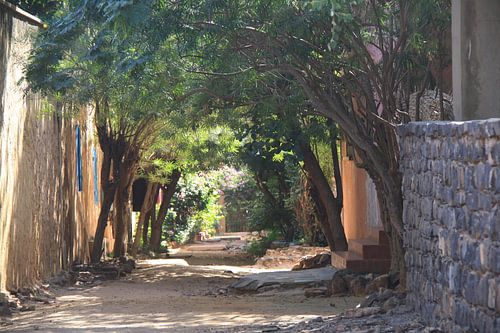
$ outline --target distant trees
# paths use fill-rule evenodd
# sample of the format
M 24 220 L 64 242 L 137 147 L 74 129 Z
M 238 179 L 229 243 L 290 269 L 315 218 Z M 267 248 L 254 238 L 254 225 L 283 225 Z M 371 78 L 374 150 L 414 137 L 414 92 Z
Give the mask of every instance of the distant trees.
M 152 195 L 147 195 L 142 207 L 131 254 L 135 255 L 139 249 L 140 240 L 142 236 L 142 244 L 144 248 L 156 253 L 160 252 L 162 242 L 170 208 L 177 208 L 183 205 L 178 203 L 173 207 L 176 191 L 190 178 L 195 174 L 220 168 L 225 163 L 229 163 L 231 155 L 235 153 L 238 148 L 238 143 L 230 129 L 221 126 L 206 124 L 202 121 L 191 119 L 191 115 L 185 114 L 181 117 L 173 111 L 169 117 L 168 123 L 157 140 L 148 150 L 149 158 L 144 158 L 141 162 L 141 176 L 148 180 L 149 188 L 152 193 L 158 193 L 158 188 L 162 190 L 161 202 L 157 212 L 155 203 L 157 198 Z M 147 220 L 151 221 L 149 235 Z M 199 201 L 211 199 L 203 197 Z

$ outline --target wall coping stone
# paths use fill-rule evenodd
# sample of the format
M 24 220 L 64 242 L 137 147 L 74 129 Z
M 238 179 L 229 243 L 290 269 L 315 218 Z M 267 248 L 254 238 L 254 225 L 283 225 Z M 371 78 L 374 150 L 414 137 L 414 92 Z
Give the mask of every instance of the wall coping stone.
M 397 126 L 396 129 L 397 133 L 401 138 L 409 136 L 418 136 L 425 135 L 433 137 L 444 136 L 450 135 L 453 131 L 457 131 L 458 136 L 462 136 L 467 134 L 476 135 L 482 128 L 489 137 L 500 136 L 500 118 L 490 118 L 492 119 L 464 121 L 430 121 L 412 122 Z

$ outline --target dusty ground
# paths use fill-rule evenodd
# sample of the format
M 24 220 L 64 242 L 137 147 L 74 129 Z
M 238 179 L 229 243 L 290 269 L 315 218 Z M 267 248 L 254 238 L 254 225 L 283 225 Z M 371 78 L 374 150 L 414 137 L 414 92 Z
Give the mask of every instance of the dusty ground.
M 236 252 L 231 254 L 227 251 L 181 251 L 176 255 L 186 259 L 150 260 L 140 262 L 139 268 L 125 278 L 115 281 L 107 281 L 91 288 L 73 287 L 56 290 L 57 303 L 37 306 L 36 311 L 17 314 L 13 318 L 14 324 L 0 329 L 9 332 L 177 332 L 238 331 L 238 325 L 269 325 L 276 322 L 296 322 L 321 316 L 332 316 L 356 305 L 361 301 L 359 297 L 306 298 L 302 290 L 246 295 L 225 292 L 226 288 L 240 276 L 264 270 L 259 268 L 240 266 L 250 263 L 248 258 Z

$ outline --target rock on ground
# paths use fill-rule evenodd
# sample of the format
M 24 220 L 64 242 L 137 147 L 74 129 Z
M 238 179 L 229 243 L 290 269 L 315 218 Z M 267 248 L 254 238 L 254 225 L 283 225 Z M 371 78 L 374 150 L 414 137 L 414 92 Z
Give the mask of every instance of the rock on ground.
M 324 247 L 291 246 L 284 248 L 272 249 L 268 249 L 263 257 L 259 258 L 255 264 L 257 267 L 274 268 L 292 268 L 298 264 L 300 265 L 301 259 L 307 256 L 314 256 L 325 253 L 329 252 L 329 249 Z
M 331 265 L 331 253 L 329 252 L 324 252 L 314 255 L 308 255 L 301 258 L 300 258 L 299 262 L 292 267 L 292 270 L 302 270 L 307 269 L 318 268 L 327 266 Z
M 297 288 L 309 286 L 313 286 L 317 287 L 322 286 L 326 287 L 329 284 L 337 270 L 332 267 L 326 267 L 322 268 L 297 271 L 280 271 L 266 272 L 248 275 L 241 278 L 230 286 L 233 290 L 244 292 L 256 292 L 265 287 L 266 291 L 270 287 L 282 289 Z

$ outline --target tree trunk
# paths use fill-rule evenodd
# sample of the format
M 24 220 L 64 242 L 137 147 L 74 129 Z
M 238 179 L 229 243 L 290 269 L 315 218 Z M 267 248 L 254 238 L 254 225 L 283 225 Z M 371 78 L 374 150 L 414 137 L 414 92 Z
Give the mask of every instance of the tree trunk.
M 143 242 L 145 248 L 149 248 L 149 227 L 153 220 L 154 222 L 156 218 L 156 203 L 158 198 L 159 192 L 159 184 L 156 184 L 156 189 L 152 207 L 150 209 L 147 213 L 144 223 L 142 232 Z
M 112 180 L 110 180 L 111 160 L 109 154 L 109 149 L 104 149 L 103 160 L 101 168 L 101 186 L 103 194 L 101 208 L 99 213 L 97 227 L 95 233 L 93 247 L 91 257 L 91 263 L 98 263 L 102 255 L 102 250 L 105 230 L 107 225 L 108 218 L 111 206 L 114 200 L 116 190 L 116 186 Z
M 126 230 L 125 211 L 124 213 L 125 208 L 124 201 L 126 197 L 126 190 L 121 186 L 119 186 L 115 198 L 114 206 L 115 216 L 115 235 L 113 253 L 114 257 L 118 257 L 123 256 L 126 252 L 126 238 L 127 234 Z
M 403 205 L 402 198 L 402 188 L 397 184 L 401 184 L 400 174 L 392 174 L 389 173 L 382 178 L 373 178 L 377 194 L 377 197 L 380 209 L 380 217 L 385 231 L 390 241 L 391 263 L 390 272 L 399 273 L 400 280 L 400 284 L 403 288 L 406 287 L 406 271 L 404 257 L 404 252 L 402 234 L 395 229 L 392 225 L 403 225 L 402 220 L 402 209 Z
M 135 257 L 138 251 L 140 241 L 142 232 L 142 228 L 145 222 L 148 217 L 148 213 L 153 206 L 156 195 L 155 191 L 159 190 L 158 189 L 156 184 L 148 181 L 145 197 L 141 208 L 139 222 L 138 220 L 134 241 L 131 250 L 131 255 Z
M 255 179 L 257 187 L 258 187 L 261 192 L 267 200 L 272 206 L 276 207 L 279 205 L 278 201 L 274 196 L 267 186 L 266 184 L 259 175 L 255 175 L 254 179 Z
M 350 112 L 338 92 L 326 91 L 319 86 L 318 82 L 305 77 L 301 72 L 293 71 L 292 73 L 297 79 L 316 110 L 326 117 L 337 123 L 346 136 L 355 147 L 359 153 L 363 168 L 367 171 L 377 187 L 377 196 L 380 202 L 388 201 L 380 209 L 387 213 L 387 220 L 384 226 L 385 231 L 389 233 L 392 240 L 391 252 L 392 256 L 391 265 L 391 271 L 400 273 L 401 282 L 403 286 L 405 281 L 404 250 L 401 240 L 403 228 L 402 213 L 402 202 L 401 175 L 398 170 L 399 166 L 399 154 L 395 129 L 383 124 L 378 126 L 376 131 L 371 127 L 363 124 L 368 118 L 361 119 L 354 113 Z M 376 115 L 378 110 L 368 110 L 367 115 L 371 112 Z M 385 104 L 384 108 L 390 109 Z
M 123 162 L 120 168 L 118 187 L 115 199 L 116 215 L 116 228 L 114 248 L 113 252 L 115 257 L 119 257 L 125 255 L 127 251 L 128 222 L 127 217 L 127 211 L 128 205 L 127 203 L 130 198 L 132 187 L 132 182 L 135 172 L 135 162 Z
M 335 242 L 333 237 L 333 233 L 330 227 L 326 210 L 321 200 L 317 189 L 310 177 L 308 176 L 309 189 L 309 193 L 314 207 L 315 214 L 319 223 L 321 229 L 326 239 L 328 244 L 331 251 L 335 251 Z
M 97 126 L 98 139 L 101 149 L 103 152 L 103 160 L 101 166 L 101 188 L 103 195 L 101 207 L 98 218 L 97 225 L 94 237 L 94 241 L 91 256 L 91 263 L 98 263 L 102 256 L 104 235 L 107 224 L 109 213 L 116 194 L 116 184 L 112 178 L 111 180 L 112 161 L 113 163 L 111 152 L 113 142 L 109 136 L 109 133 L 106 126 Z M 96 115 L 99 111 L 99 103 L 96 102 Z
M 328 220 L 332 235 L 333 247 L 332 251 L 348 251 L 348 246 L 343 226 L 341 222 L 341 210 L 337 201 L 332 192 L 329 184 L 309 144 L 305 142 L 301 142 L 299 143 L 303 156 L 304 168 L 316 189 L 327 215 Z
M 330 144 L 332 156 L 333 167 L 335 183 L 336 195 L 337 203 L 341 211 L 343 208 L 343 187 L 341 174 L 337 143 L 337 135 L 335 126 L 329 118 L 330 136 Z
M 164 221 L 166 217 L 171 200 L 176 190 L 178 182 L 181 176 L 181 172 L 177 169 L 172 172 L 169 183 L 166 187 L 166 190 L 164 191 L 162 200 L 156 221 L 152 221 L 152 227 L 150 245 L 149 249 L 157 254 L 160 250 L 161 244 L 162 229 Z

